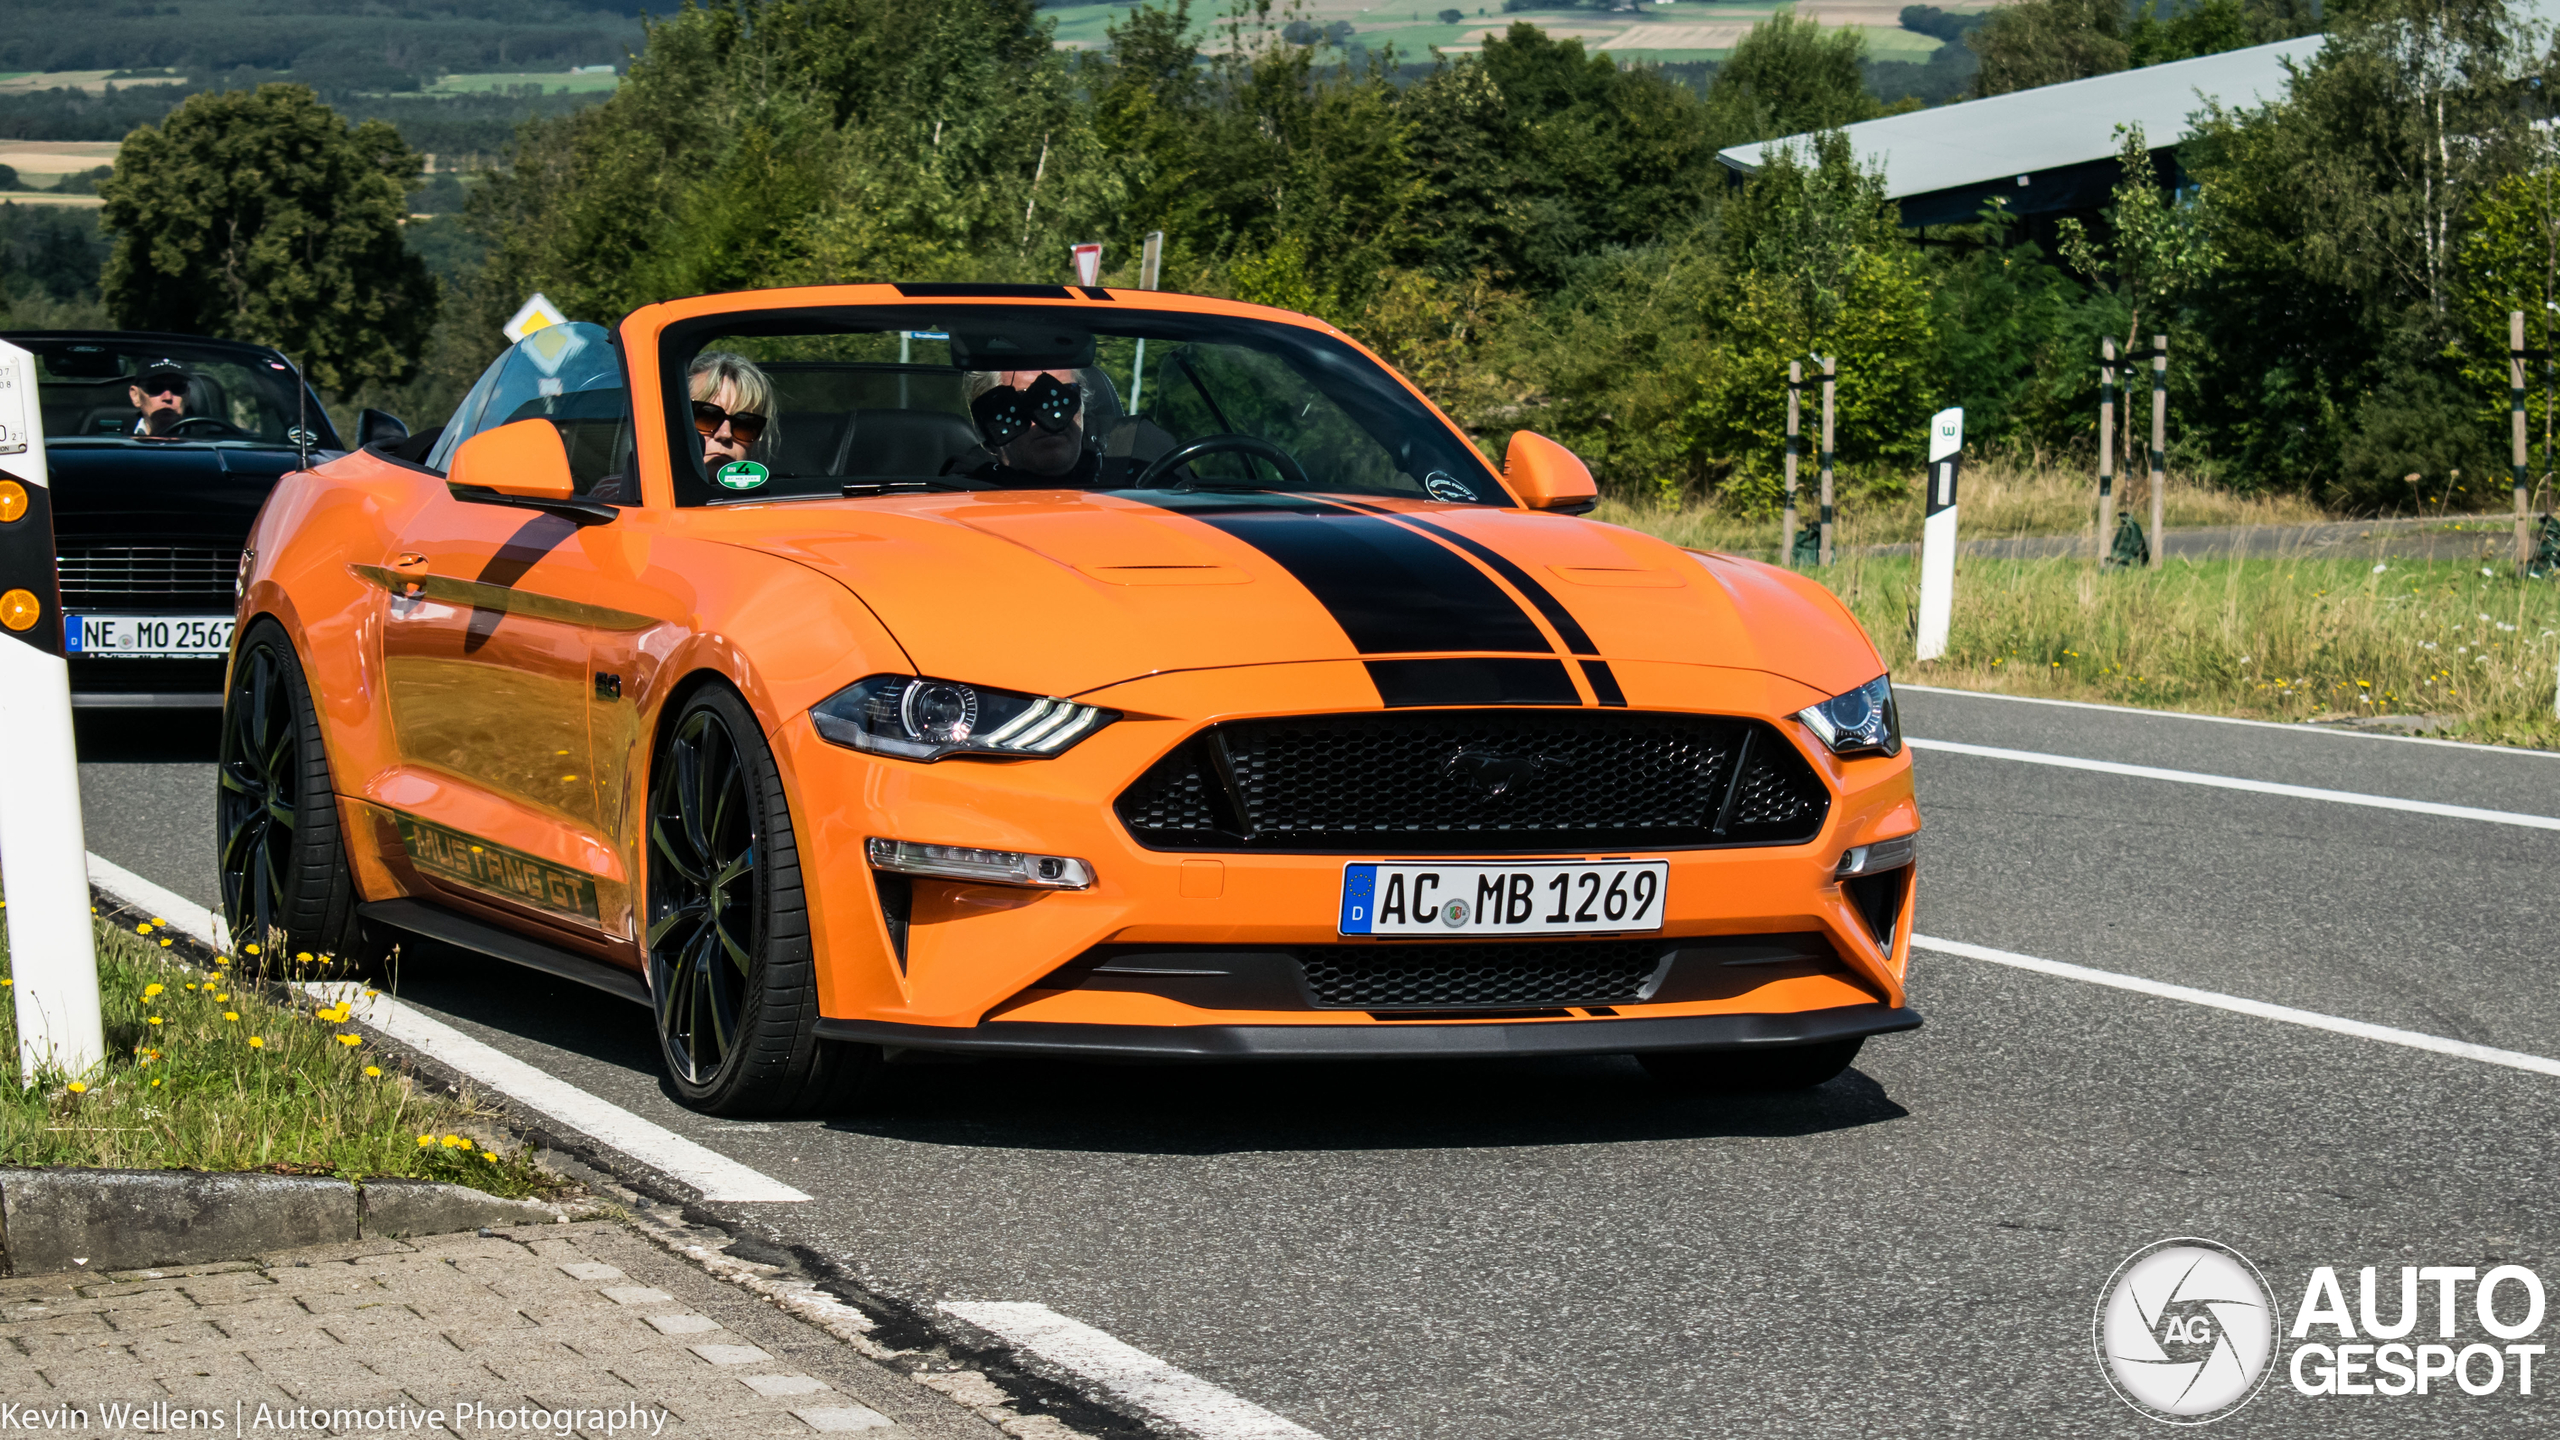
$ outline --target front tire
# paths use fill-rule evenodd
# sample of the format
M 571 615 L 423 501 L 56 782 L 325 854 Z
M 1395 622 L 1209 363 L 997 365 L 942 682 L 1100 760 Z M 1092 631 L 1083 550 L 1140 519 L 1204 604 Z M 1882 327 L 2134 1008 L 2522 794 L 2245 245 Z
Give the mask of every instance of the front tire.
M 1864 1036 L 1844 1040 L 1766 1049 L 1678 1051 L 1645 1054 L 1637 1057 L 1651 1076 L 1665 1088 L 1684 1093 L 1742 1093 L 1802 1090 L 1819 1086 L 1843 1074 L 1861 1050 Z
M 663 1057 L 680 1100 L 692 1108 L 719 1115 L 823 1113 L 846 1105 L 879 1061 L 877 1049 L 819 1041 L 814 951 L 788 806 L 777 767 L 749 708 L 732 690 L 712 682 L 681 701 L 654 756 L 648 803 L 647 941 L 651 991 Z
M 355 911 L 360 900 L 346 855 L 319 719 L 299 659 L 282 627 L 270 619 L 254 623 L 237 651 L 228 680 L 221 723 L 216 818 L 221 894 L 233 949 L 259 974 L 287 973 L 279 961 L 302 953 L 362 969 L 374 959 Z

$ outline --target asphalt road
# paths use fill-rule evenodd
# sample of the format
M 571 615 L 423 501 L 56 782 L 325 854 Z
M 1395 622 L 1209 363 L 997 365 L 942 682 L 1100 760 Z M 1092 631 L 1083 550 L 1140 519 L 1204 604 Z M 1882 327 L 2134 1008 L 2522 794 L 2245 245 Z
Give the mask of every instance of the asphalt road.
M 2091 1355 L 2092 1313 L 2113 1270 L 2135 1249 L 2168 1236 L 2211 1236 L 2252 1258 L 2290 1318 L 2313 1266 L 2384 1270 L 2387 1315 L 2398 1265 L 2527 1265 L 2560 1286 L 2560 1230 L 2550 1202 L 2560 1079 L 1927 952 L 1914 969 L 1926 1029 L 1873 1042 L 1850 1075 L 1808 1095 L 1734 1100 L 1669 1099 L 1623 1059 L 1453 1065 L 1166 1070 L 1025 1063 L 902 1067 L 872 1110 L 830 1123 L 735 1125 L 688 1115 L 663 1093 L 643 1012 L 468 957 L 416 956 L 403 996 L 491 1043 L 813 1194 L 807 1205 L 756 1207 L 761 1224 L 900 1298 L 1045 1302 L 1335 1440 L 1410 1438 L 2158 1434 L 2108 1390 Z M 2553 994 L 2560 832 L 1924 752 L 1921 933 L 2548 1057 L 2560 1057 L 2560 999 Z M 2560 817 L 2560 757 L 1909 692 L 1905 724 L 1915 736 Z M 91 849 L 209 902 L 210 728 L 82 720 Z M 2538 1393 L 2469 1397 L 2439 1379 L 2428 1397 L 2304 1398 L 2279 1375 L 2217 1434 L 2285 1436 L 2548 1433 Z M 2452 1344 L 2482 1340 L 2465 1293 Z

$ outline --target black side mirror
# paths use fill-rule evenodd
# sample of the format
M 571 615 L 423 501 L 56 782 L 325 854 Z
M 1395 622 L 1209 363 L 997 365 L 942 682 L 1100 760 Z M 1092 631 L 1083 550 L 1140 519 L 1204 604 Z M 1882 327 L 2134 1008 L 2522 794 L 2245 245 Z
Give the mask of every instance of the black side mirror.
M 371 446 L 379 442 L 394 442 L 408 438 L 410 432 L 404 422 L 389 413 L 369 408 L 361 410 L 358 420 L 358 448 Z

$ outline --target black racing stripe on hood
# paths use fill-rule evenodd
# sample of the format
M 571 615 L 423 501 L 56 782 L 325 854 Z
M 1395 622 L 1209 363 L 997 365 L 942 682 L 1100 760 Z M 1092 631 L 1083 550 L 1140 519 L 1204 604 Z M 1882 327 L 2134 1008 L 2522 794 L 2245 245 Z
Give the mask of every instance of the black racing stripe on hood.
M 1413 531 L 1343 506 L 1283 496 L 1151 492 L 1115 492 L 1202 522 L 1256 548 L 1282 566 L 1324 606 L 1363 655 L 1472 650 L 1553 655 L 1553 648 L 1521 606 L 1453 550 Z
M 1368 513 L 1392 516 L 1395 521 L 1427 532 L 1462 549 L 1489 567 L 1531 601 L 1556 631 L 1570 652 L 1578 656 L 1597 654 L 1597 647 L 1578 621 L 1551 591 L 1508 557 L 1478 541 L 1415 514 L 1374 510 L 1358 507 Z
M 1629 703 L 1606 661 L 1597 659 L 1586 658 L 1578 661 L 1600 706 L 1622 708 Z
M 1363 662 L 1387 708 L 1498 705 L 1579 706 L 1582 702 L 1562 661 L 1551 659 L 1522 659 L 1487 657 L 1374 660 Z

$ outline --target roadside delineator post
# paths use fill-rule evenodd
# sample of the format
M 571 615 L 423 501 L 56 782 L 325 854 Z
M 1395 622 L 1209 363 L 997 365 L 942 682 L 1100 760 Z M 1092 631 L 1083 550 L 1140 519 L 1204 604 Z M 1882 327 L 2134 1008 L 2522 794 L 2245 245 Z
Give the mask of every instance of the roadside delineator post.
M 1143 243 L 1138 288 L 1150 291 L 1158 289 L 1164 236 L 1162 231 L 1148 232 Z M 1141 412 L 1146 340 L 1141 336 L 1135 344 L 1130 395 L 1127 411 L 1130 416 L 1138 416 Z
M 5 897 L 21 1083 L 31 1084 L 44 1072 L 77 1078 L 102 1064 L 105 1053 L 66 661 L 65 630 L 51 524 L 49 482 L 34 361 L 28 351 L 0 341 L 0 895 Z
M 1818 565 L 1828 567 L 1835 562 L 1834 439 L 1836 356 L 1825 355 L 1823 360 L 1821 443 L 1818 458 L 1819 498 L 1819 530 Z
M 2092 554 L 2098 564 L 2105 565 L 2114 526 L 2114 501 L 2112 483 L 2114 476 L 2116 351 L 2112 336 L 2105 336 L 2101 342 L 2101 390 L 2099 418 L 2097 497 L 2097 515 Z
M 2526 383 L 2526 357 L 2524 314 L 2521 310 L 2510 312 L 2511 463 L 2517 571 L 2520 577 L 2529 576 L 2535 551 L 2528 518 Z
M 2150 481 L 2151 539 L 2148 564 L 2150 569 L 2159 570 L 2165 565 L 2165 440 L 2167 335 L 2155 335 L 2151 354 L 2153 403 L 2150 454 Z
M 1784 489 L 1779 564 L 1793 566 L 1798 524 L 1798 470 L 1801 438 L 1800 427 L 1800 404 L 1802 384 L 1802 365 L 1800 361 L 1790 361 L 1786 395 L 1786 425 L 1783 461 Z
M 1924 662 L 1942 657 L 1947 649 L 1958 535 L 1958 479 L 1964 415 L 1960 407 L 1941 410 L 1930 421 L 1925 518 L 1922 545 L 1921 588 L 1915 640 L 1915 657 Z

